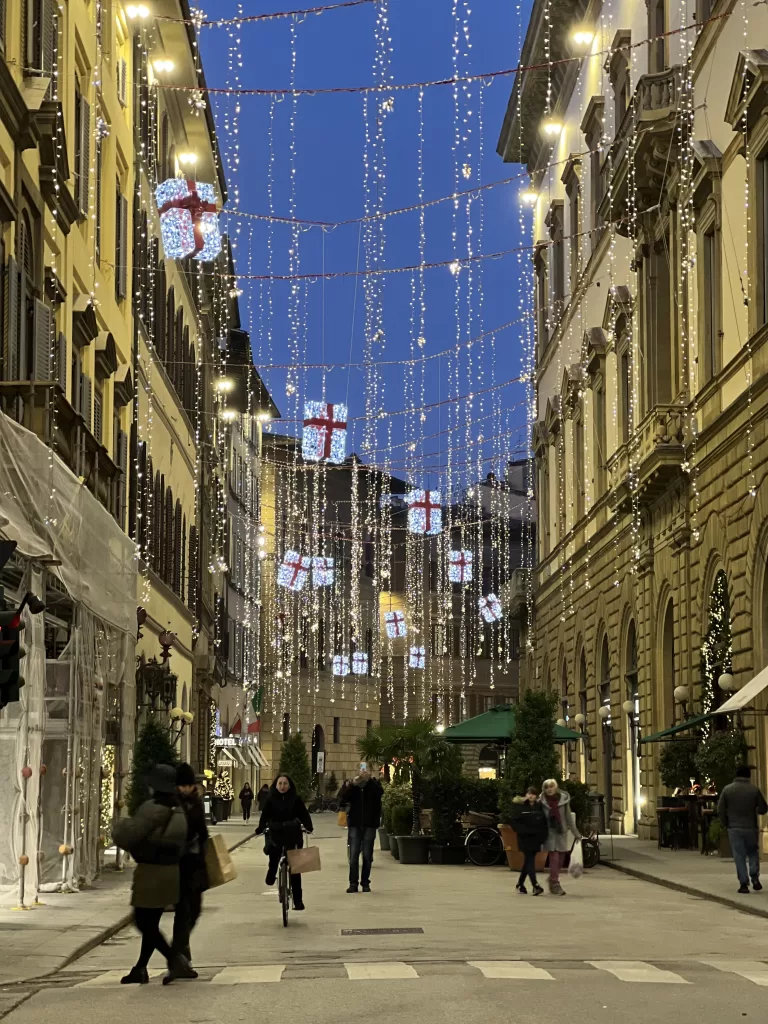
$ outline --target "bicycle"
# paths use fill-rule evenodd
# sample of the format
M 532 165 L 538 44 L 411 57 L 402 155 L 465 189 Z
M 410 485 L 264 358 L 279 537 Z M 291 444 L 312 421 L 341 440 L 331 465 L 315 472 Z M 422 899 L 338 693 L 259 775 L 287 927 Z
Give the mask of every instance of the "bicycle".
M 497 828 L 498 818 L 494 815 L 470 812 L 468 816 L 471 824 L 474 825 L 466 835 L 465 844 L 468 861 L 477 866 L 491 866 L 503 863 L 506 858 L 503 841 L 500 833 Z
M 591 869 L 599 863 L 600 859 L 600 847 L 598 834 L 595 831 L 591 831 L 582 837 L 582 849 L 584 865 L 584 869 Z
M 278 890 L 279 902 L 281 906 L 282 918 L 284 927 L 288 927 L 288 914 L 293 902 L 293 894 L 291 882 L 291 872 L 287 854 L 288 851 L 284 846 L 278 868 Z M 311 835 L 306 830 L 302 828 L 302 835 Z

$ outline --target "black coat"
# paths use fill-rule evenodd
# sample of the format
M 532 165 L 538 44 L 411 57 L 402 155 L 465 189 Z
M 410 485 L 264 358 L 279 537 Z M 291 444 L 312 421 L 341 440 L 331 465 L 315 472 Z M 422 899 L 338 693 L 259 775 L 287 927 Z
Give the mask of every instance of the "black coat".
M 288 849 L 301 847 L 302 843 L 301 825 L 310 833 L 313 829 L 312 820 L 302 799 L 293 789 L 283 795 L 273 787 L 262 810 L 256 834 L 262 834 L 265 830 L 269 829 L 269 845 Z
M 187 889 L 201 892 L 207 890 L 209 886 L 206 864 L 206 847 L 209 837 L 203 802 L 197 793 L 181 794 L 179 798 L 187 820 L 187 840 L 180 864 L 180 878 L 182 890 Z
M 246 804 L 249 806 L 251 805 L 254 798 L 254 794 L 252 790 L 243 788 L 239 794 L 239 799 L 242 805 Z
M 538 801 L 532 806 L 527 800 L 514 805 L 511 821 L 511 825 L 517 835 L 519 850 L 524 853 L 539 852 L 548 835 L 547 817 L 542 806 Z
M 348 807 L 347 814 L 347 826 L 358 828 L 378 828 L 381 823 L 383 789 L 378 780 L 372 778 L 363 786 L 354 784 L 353 782 L 345 783 L 339 794 L 339 803 Z

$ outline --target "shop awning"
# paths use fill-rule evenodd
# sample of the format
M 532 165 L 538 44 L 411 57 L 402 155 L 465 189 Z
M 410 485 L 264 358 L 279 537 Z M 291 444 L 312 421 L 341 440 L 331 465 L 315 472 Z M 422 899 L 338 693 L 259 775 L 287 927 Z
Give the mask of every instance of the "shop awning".
M 743 687 L 732 695 L 718 710 L 719 714 L 731 713 L 742 709 L 753 702 L 754 698 L 768 686 L 768 668 L 764 668 L 749 682 Z
M 442 737 L 450 742 L 474 744 L 508 743 L 514 734 L 516 723 L 515 708 L 511 705 L 499 705 L 481 714 L 446 729 Z M 581 734 L 566 727 L 559 726 L 553 723 L 553 740 L 557 743 L 580 740 Z
M 714 713 L 709 713 L 695 716 L 667 728 L 656 733 L 641 738 L 640 744 L 656 742 L 661 742 L 671 738 L 679 733 L 687 731 L 698 726 L 710 718 L 714 717 Z M 722 708 L 716 713 L 722 713 Z
M 231 747 L 229 750 L 240 767 L 249 768 L 250 766 L 248 761 L 244 755 L 242 749 L 239 747 Z
M 246 749 L 255 766 L 260 769 L 266 770 L 270 770 L 270 764 L 264 756 L 259 747 L 254 745 L 249 745 L 244 749 Z

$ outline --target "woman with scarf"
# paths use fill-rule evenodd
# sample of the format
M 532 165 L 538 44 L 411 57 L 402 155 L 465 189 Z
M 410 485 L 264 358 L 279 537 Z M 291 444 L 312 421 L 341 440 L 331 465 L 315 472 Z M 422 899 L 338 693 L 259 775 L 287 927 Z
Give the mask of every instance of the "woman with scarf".
M 309 834 L 313 831 L 312 820 L 303 801 L 297 792 L 293 782 L 288 775 L 280 775 L 273 783 L 261 814 L 256 834 L 260 835 L 268 830 L 268 840 L 265 850 L 269 858 L 269 865 L 266 878 L 266 884 L 271 887 L 276 881 L 279 863 L 284 850 L 297 849 L 303 846 L 302 825 Z M 291 874 L 291 882 L 294 910 L 304 910 L 301 874 Z
M 574 814 L 570 805 L 570 797 L 568 793 L 560 789 L 557 780 L 549 779 L 544 782 L 540 799 L 547 819 L 548 831 L 547 838 L 544 844 L 544 849 L 549 852 L 549 889 L 551 894 L 561 896 L 566 895 L 559 882 L 560 872 L 566 855 L 572 848 L 575 842 L 581 839 Z

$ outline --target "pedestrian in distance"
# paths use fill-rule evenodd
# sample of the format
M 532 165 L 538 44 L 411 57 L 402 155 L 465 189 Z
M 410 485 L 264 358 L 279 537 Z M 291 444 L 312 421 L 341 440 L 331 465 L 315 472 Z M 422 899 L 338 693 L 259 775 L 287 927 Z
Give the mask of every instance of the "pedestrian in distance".
M 378 780 L 372 776 L 366 765 L 362 764 L 358 774 L 343 784 L 338 797 L 340 807 L 346 807 L 349 851 L 349 885 L 346 893 L 357 893 L 361 883 L 363 892 L 371 892 L 370 881 L 376 834 L 381 821 L 383 789 Z M 360 870 L 360 860 L 362 854 L 362 874 Z
M 198 790 L 195 772 L 189 764 L 183 763 L 177 768 L 176 781 L 180 804 L 187 820 L 187 836 L 179 867 L 180 894 L 175 910 L 172 948 L 191 964 L 190 937 L 200 915 L 202 907 L 202 896 L 209 886 L 206 864 L 206 848 L 209 837 L 203 802 Z
M 544 847 L 549 852 L 549 890 L 552 895 L 563 896 L 565 892 L 560 883 L 560 874 L 566 855 L 581 838 L 570 803 L 570 795 L 560 788 L 556 779 L 549 779 L 544 782 L 540 800 L 546 816 L 548 829 Z
M 175 767 L 157 763 L 147 777 L 151 797 L 141 805 L 133 816 L 119 819 L 113 823 L 112 836 L 116 845 L 129 853 L 136 862 L 132 883 L 131 904 L 133 908 L 135 924 L 142 937 L 139 959 L 129 973 L 121 979 L 121 984 L 147 984 L 149 980 L 147 967 L 155 949 L 167 960 L 169 981 L 182 977 L 197 978 L 183 954 L 172 949 L 160 931 L 160 922 L 165 908 L 180 903 L 180 864 L 187 837 L 187 821 L 177 796 Z
M 303 846 L 302 825 L 309 834 L 313 831 L 312 819 L 292 780 L 286 775 L 279 775 L 273 783 L 262 811 L 256 835 L 269 834 L 265 850 L 269 858 L 269 864 L 265 883 L 271 887 L 276 881 L 279 864 L 284 850 L 298 849 Z M 294 910 L 304 910 L 302 883 L 301 874 L 292 874 L 291 879 Z
M 257 795 L 257 803 L 259 812 L 263 811 L 265 805 L 268 798 L 270 789 L 269 785 L 264 784 L 259 791 Z
M 517 894 L 527 894 L 525 883 L 527 878 L 531 882 L 533 895 L 541 895 L 544 891 L 537 881 L 536 872 L 536 856 L 541 850 L 544 843 L 548 839 L 549 830 L 547 817 L 539 798 L 538 790 L 531 785 L 527 790 L 524 798 L 515 797 L 510 824 L 517 834 L 518 848 L 524 857 L 524 863 L 516 887 Z
M 763 890 L 760 880 L 758 815 L 768 814 L 768 805 L 760 789 L 751 782 L 750 768 L 746 764 L 737 767 L 735 780 L 723 788 L 718 804 L 718 817 L 721 824 L 727 831 L 740 885 L 738 893 L 748 894 L 750 877 L 754 891 Z
M 254 796 L 253 791 L 249 783 L 247 781 L 239 793 L 239 798 L 243 815 L 243 821 L 248 822 L 251 815 L 251 809 Z

